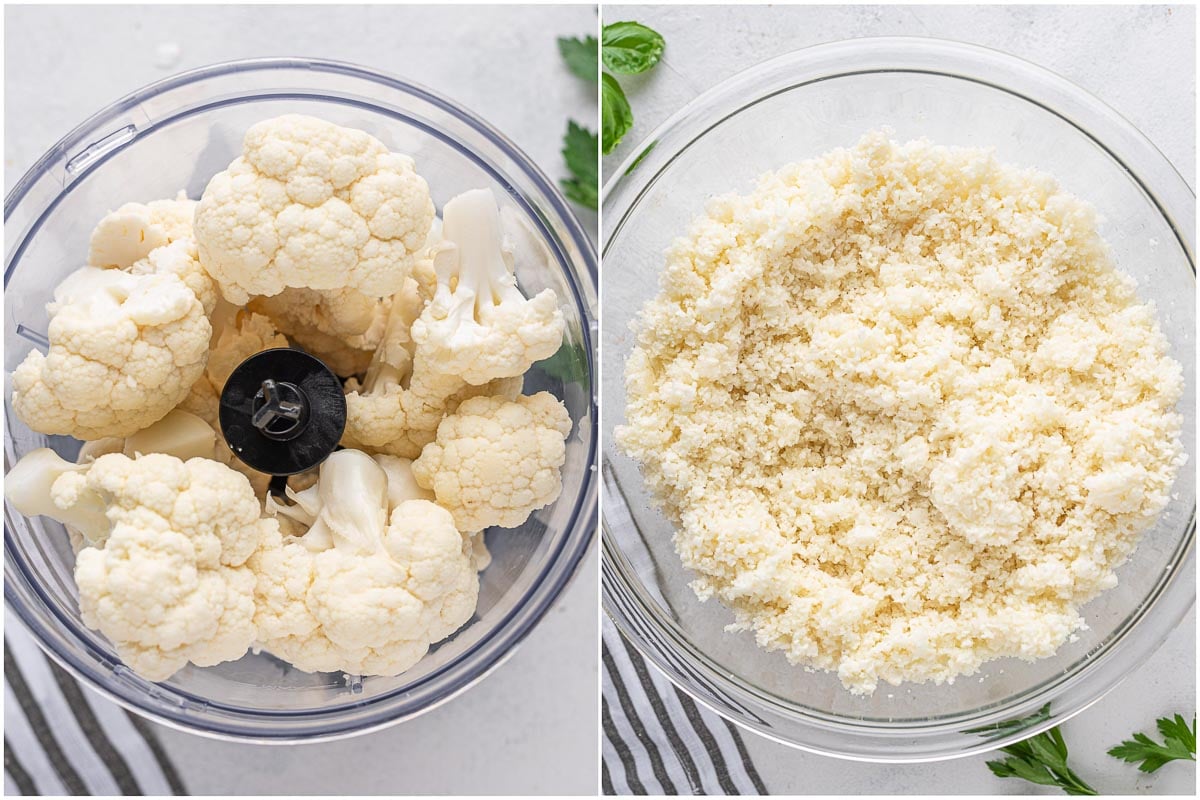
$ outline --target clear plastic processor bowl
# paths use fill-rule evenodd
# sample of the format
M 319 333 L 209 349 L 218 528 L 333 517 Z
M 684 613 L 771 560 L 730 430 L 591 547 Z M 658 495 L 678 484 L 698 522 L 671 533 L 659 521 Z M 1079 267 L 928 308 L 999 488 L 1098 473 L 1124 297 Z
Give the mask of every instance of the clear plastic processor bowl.
M 998 52 L 945 41 L 918 39 L 862 39 L 813 47 L 766 62 L 732 78 L 688 104 L 650 137 L 604 189 L 604 306 L 603 603 L 607 612 L 642 653 L 682 689 L 737 724 L 789 745 L 824 754 L 878 762 L 930 761 L 992 749 L 1055 725 L 1090 705 L 1146 660 L 1182 619 L 1194 601 L 1195 421 L 1195 351 L 1194 195 L 1164 157 L 1134 127 L 1088 93 L 1047 71 Z M 714 194 L 750 190 L 759 174 L 855 142 L 862 134 L 888 125 L 900 141 L 924 136 L 940 144 L 991 147 L 1004 162 L 1040 168 L 1098 208 L 1118 266 L 1138 279 L 1140 297 L 1155 303 L 1174 356 L 1184 367 L 1187 390 L 1178 408 L 1185 415 L 1184 445 L 1190 459 L 1178 476 L 1171 504 L 1118 574 L 1120 583 L 1082 608 L 1089 628 L 1052 658 L 1032 663 L 1009 659 L 989 663 L 977 674 L 946 685 L 881 686 L 870 698 L 852 696 L 829 672 L 808 672 L 756 647 L 751 633 L 726 633 L 733 615 L 714 600 L 701 605 L 671 545 L 672 525 L 652 508 L 636 465 L 616 449 L 611 432 L 624 421 L 623 367 L 633 344 L 627 323 L 656 291 L 664 249 Z
M 535 367 L 525 380 L 525 391 L 549 390 L 564 401 L 575 424 L 568 441 L 561 498 L 516 530 L 488 532 L 487 541 L 495 560 L 482 574 L 478 610 L 470 622 L 403 675 L 391 678 L 304 673 L 264 653 L 203 670 L 189 666 L 162 684 L 149 683 L 120 664 L 107 640 L 81 623 L 72 575 L 73 558 L 64 528 L 42 518 L 27 519 L 5 506 L 5 601 L 55 660 L 101 692 L 145 716 L 197 733 L 270 742 L 345 736 L 403 720 L 448 700 L 488 674 L 531 631 L 570 580 L 589 546 L 595 529 L 597 413 L 593 386 L 596 259 L 592 245 L 551 181 L 503 135 L 472 114 L 430 90 L 346 64 L 296 59 L 271 59 L 220 64 L 164 80 L 120 100 L 83 123 L 42 157 L 6 197 L 5 342 L 5 470 L 25 452 L 47 445 L 72 458 L 79 445 L 71 439 L 33 434 L 11 412 L 11 372 L 46 327 L 45 305 L 58 281 L 85 261 L 90 229 L 103 214 L 124 202 L 170 197 L 181 189 L 198 198 L 210 177 L 237 156 L 244 131 L 257 121 L 284 113 L 305 113 L 368 131 L 394 150 L 413 155 L 439 209 L 453 194 L 489 186 L 501 203 L 505 229 L 517 246 L 518 280 L 527 293 L 551 286 L 560 297 L 575 357 L 562 380 Z

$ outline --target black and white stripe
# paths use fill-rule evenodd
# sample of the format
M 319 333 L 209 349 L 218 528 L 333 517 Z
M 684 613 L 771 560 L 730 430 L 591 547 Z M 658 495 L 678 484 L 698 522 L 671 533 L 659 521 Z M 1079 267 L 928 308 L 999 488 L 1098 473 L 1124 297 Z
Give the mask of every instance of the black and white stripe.
M 606 794 L 768 795 L 736 726 L 702 706 L 677 687 L 641 656 L 605 615 L 602 627 L 602 721 L 603 725 L 602 791 Z M 654 574 L 653 558 L 647 550 L 610 464 L 605 460 L 602 472 L 604 526 L 621 544 L 623 554 L 639 574 Z M 668 605 L 656 587 L 650 584 L 644 588 L 664 606 Z
M 602 788 L 605 794 L 694 795 L 764 795 L 768 792 L 752 762 L 736 727 L 697 703 L 658 672 L 623 638 L 608 618 L 603 619 L 602 721 L 603 725 Z
M 80 685 L 72 676 L 48 658 L 21 624 L 6 613 L 4 636 L 5 688 L 4 753 L 6 795 L 187 795 L 184 785 L 158 739 L 153 725 Z

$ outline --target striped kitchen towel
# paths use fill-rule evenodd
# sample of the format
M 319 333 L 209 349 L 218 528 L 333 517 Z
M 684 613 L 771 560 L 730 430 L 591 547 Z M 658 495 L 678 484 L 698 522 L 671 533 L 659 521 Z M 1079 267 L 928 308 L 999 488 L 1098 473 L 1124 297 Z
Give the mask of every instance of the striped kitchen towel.
M 83 686 L 39 649 L 30 633 L 6 611 L 4 631 L 5 707 L 4 720 L 4 787 L 6 795 L 187 795 L 187 791 L 151 724 Z
M 605 614 L 602 625 L 602 789 L 604 794 L 697 795 L 768 795 L 736 726 L 694 701 L 645 660 Z M 653 573 L 653 562 L 629 509 L 610 462 L 606 458 L 602 466 L 603 526 L 621 545 L 623 554 L 640 574 Z M 666 602 L 653 586 L 645 587 L 665 606 Z
M 602 722 L 603 726 L 602 785 L 604 794 L 697 795 L 768 795 L 736 726 L 700 705 L 649 665 L 606 616 L 603 621 Z

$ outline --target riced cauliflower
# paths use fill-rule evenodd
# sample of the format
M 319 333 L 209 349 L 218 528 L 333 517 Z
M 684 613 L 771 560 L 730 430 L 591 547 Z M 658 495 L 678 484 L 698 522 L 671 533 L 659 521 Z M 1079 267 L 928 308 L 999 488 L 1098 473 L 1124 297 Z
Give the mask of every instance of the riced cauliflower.
M 751 194 L 718 196 L 667 253 L 661 293 L 643 309 L 626 371 L 628 424 L 616 430 L 620 446 L 643 465 L 646 481 L 677 526 L 675 545 L 701 599 L 714 596 L 734 611 L 733 630 L 752 630 L 758 644 L 805 666 L 834 670 L 851 692 L 871 693 L 879 683 L 951 681 L 996 658 L 1047 658 L 1084 626 L 1080 605 L 1118 582 L 1115 572 L 1166 505 L 1184 455 L 1180 444 L 1182 375 L 1150 306 L 1138 303 L 1132 279 L 1115 270 L 1092 209 L 1040 173 L 1003 166 L 985 151 L 892 141 L 873 133 L 855 145 L 763 176 Z

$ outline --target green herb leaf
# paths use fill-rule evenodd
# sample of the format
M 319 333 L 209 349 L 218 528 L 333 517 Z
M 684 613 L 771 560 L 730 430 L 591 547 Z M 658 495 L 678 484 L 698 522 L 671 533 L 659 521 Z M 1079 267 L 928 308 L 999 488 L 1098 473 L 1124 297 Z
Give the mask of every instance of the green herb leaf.
M 588 81 L 595 81 L 598 77 L 598 62 L 597 39 L 591 35 L 581 40 L 575 37 L 561 37 L 557 39 L 559 51 L 570 71 L 577 76 Z
M 535 364 L 546 374 L 567 383 L 580 382 L 587 379 L 587 355 L 582 345 L 565 339 L 559 349 L 552 356 Z
M 620 74 L 639 74 L 651 68 L 659 61 L 666 42 L 659 33 L 641 24 L 629 21 L 606 24 L 602 32 L 602 46 L 601 55 L 604 65 L 613 72 Z
M 1093 796 L 1099 794 L 1068 766 L 1068 749 L 1059 729 L 1055 727 L 1047 731 L 1020 742 L 1000 749 L 1010 757 L 1002 760 L 986 762 L 991 772 L 1001 778 L 1015 777 L 1040 785 L 1057 786 L 1070 795 Z
M 1007 720 L 972 729 L 968 729 L 964 732 L 980 734 L 988 738 L 993 738 L 1022 730 L 1038 724 L 1050 718 L 1050 703 L 1046 703 L 1037 711 L 1025 717 Z
M 1108 751 L 1109 755 L 1130 763 L 1140 763 L 1139 770 L 1149 773 L 1155 771 L 1170 761 L 1179 760 L 1195 760 L 1196 746 L 1196 720 L 1194 716 L 1191 728 L 1189 728 L 1183 715 L 1177 714 L 1172 718 L 1161 718 L 1157 720 L 1157 728 L 1164 741 L 1161 745 L 1143 733 L 1139 732 Z
M 653 150 L 657 146 L 657 141 L 653 141 L 641 151 L 626 170 L 625 175 L 630 175 Z
M 572 177 L 559 181 L 567 197 L 582 206 L 592 209 L 598 209 L 598 156 L 599 141 L 595 133 L 577 124 L 574 120 L 570 120 L 563 141 L 562 154 Z
M 624 93 L 614 77 L 604 72 L 601 77 L 601 117 L 603 153 L 609 155 L 620 143 L 625 134 L 631 129 L 633 122 L 632 110 Z

